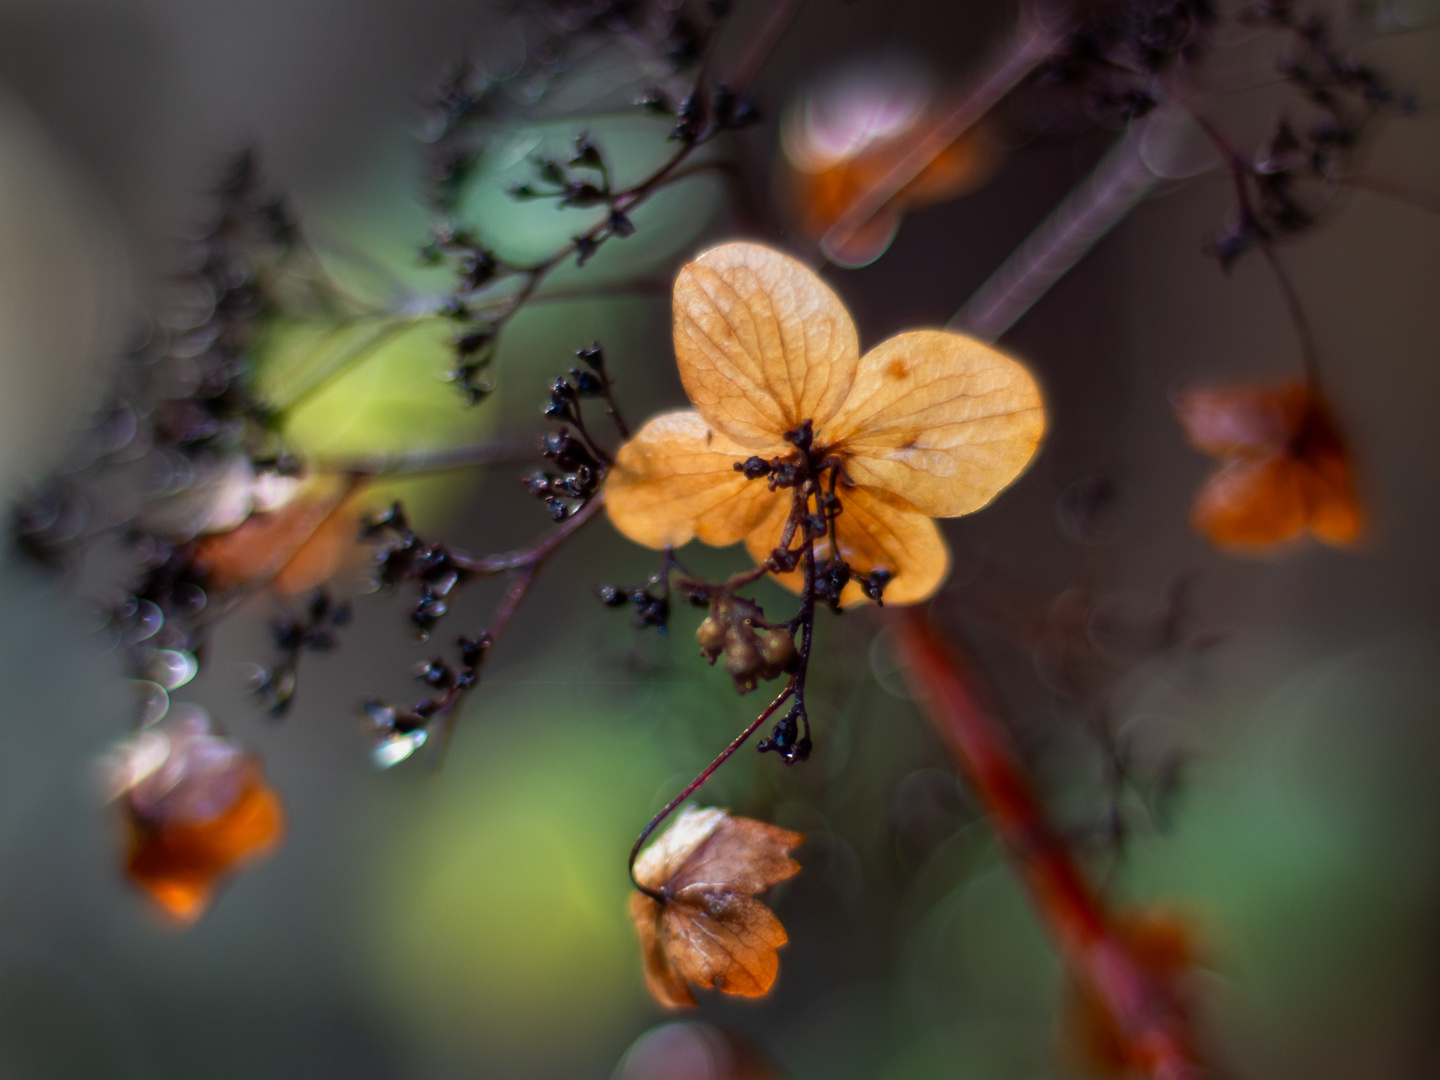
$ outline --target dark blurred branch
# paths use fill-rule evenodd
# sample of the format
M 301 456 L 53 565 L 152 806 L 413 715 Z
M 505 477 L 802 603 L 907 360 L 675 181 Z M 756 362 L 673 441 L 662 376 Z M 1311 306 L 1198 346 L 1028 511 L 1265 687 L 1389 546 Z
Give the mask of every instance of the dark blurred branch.
M 1146 969 L 1115 926 L 1110 912 L 1049 820 L 1004 732 L 976 689 L 973 673 L 929 624 L 923 609 L 908 608 L 891 617 L 903 665 L 923 711 L 952 753 L 985 809 L 991 824 L 1027 887 L 1032 901 L 1073 975 L 1090 989 L 1111 1015 L 1132 1059 L 1143 1064 L 1145 1075 L 1153 1080 L 1195 1080 L 1212 1074 L 1200 1057 L 1189 1018 L 1171 982 Z
M 769 18 L 736 64 L 731 77 L 731 88 L 738 92 L 748 91 L 756 76 L 788 27 L 804 5 L 805 0 L 780 0 L 773 9 Z
M 1132 129 L 1111 148 L 1092 173 L 1073 190 L 950 319 L 949 327 L 988 341 L 997 340 L 1017 321 L 1104 236 L 1149 195 L 1161 181 L 1140 156 L 1140 139 Z

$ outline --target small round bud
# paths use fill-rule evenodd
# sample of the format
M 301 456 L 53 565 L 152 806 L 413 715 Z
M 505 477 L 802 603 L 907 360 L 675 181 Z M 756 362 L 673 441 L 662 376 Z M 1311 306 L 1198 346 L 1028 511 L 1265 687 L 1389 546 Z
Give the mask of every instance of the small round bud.
M 763 666 L 763 674 L 766 679 L 774 678 L 791 667 L 796 659 L 796 652 L 792 635 L 783 626 L 767 630 L 759 639 L 759 652 Z
M 711 613 L 703 619 L 696 631 L 696 640 L 702 655 L 712 663 L 725 648 L 727 628 L 724 620 L 716 617 L 716 613 Z
M 753 634 L 749 627 L 742 624 L 730 628 L 726 635 L 724 650 L 726 671 L 733 677 L 738 692 L 743 693 L 755 688 L 762 661 Z

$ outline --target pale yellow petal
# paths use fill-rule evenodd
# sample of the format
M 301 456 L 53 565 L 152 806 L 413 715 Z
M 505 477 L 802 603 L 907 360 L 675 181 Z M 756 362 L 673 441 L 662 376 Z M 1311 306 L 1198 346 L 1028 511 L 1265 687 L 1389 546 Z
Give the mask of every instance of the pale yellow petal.
M 858 577 L 878 568 L 890 571 L 893 577 L 882 595 L 885 604 L 913 604 L 927 599 L 935 593 L 949 571 L 950 559 L 948 548 L 933 519 L 916 512 L 883 491 L 857 487 L 841 490 L 842 512 L 835 522 L 840 554 Z M 788 503 L 774 507 L 770 515 L 747 539 L 747 549 L 757 563 L 766 559 L 781 539 L 789 508 Z M 858 583 L 852 581 L 842 594 L 843 606 L 852 607 L 867 600 Z M 788 588 L 799 593 L 803 583 L 803 570 L 775 577 Z M 829 538 L 816 543 L 817 562 L 823 562 L 829 553 Z
M 674 340 L 680 374 L 688 396 L 712 426 L 747 446 L 771 445 L 807 417 L 819 427 L 829 421 L 849 393 L 859 358 L 858 340 L 852 320 L 838 297 L 811 271 L 796 260 L 765 247 L 747 243 L 729 243 L 706 252 L 680 270 L 674 289 Z
M 723 546 L 739 541 L 767 515 L 779 494 L 770 492 L 765 480 L 748 481 L 733 466 L 754 453 L 711 428 L 693 409 L 655 416 L 620 450 L 605 485 L 606 508 L 615 527 L 631 540 L 649 547 L 680 546 L 695 537 L 710 545 Z M 780 453 L 780 447 L 770 447 L 770 453 Z
M 950 517 L 972 512 L 987 504 L 1022 472 L 1034 455 L 1044 431 L 1044 413 L 1039 388 L 1025 367 L 971 337 L 940 331 L 916 331 L 893 337 L 862 357 L 851 393 L 837 416 L 819 435 L 824 445 L 841 445 L 848 455 L 846 472 L 857 485 L 886 489 L 930 517 Z

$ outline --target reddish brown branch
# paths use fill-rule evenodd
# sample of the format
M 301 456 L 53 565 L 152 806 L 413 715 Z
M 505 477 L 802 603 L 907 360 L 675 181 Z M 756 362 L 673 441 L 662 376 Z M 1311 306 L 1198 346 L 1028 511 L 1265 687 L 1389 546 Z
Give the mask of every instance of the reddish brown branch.
M 1166 979 L 1145 969 L 1115 927 L 1110 913 L 1061 837 L 1050 824 L 1006 736 L 976 690 L 973 674 L 916 609 L 903 609 L 891 619 L 908 680 L 916 692 L 923 711 L 948 746 L 974 790 L 1072 975 L 1090 989 L 1110 1014 L 1134 1061 L 1143 1062 L 1144 1074 L 1154 1080 L 1196 1080 L 1209 1074 L 1198 1053 L 1193 1029 L 1173 987 Z

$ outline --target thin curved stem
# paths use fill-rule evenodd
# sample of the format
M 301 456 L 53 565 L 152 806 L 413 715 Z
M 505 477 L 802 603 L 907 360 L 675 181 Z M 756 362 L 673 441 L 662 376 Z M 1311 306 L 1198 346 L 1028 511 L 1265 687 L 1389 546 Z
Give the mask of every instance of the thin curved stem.
M 663 904 L 667 899 L 659 892 L 642 885 L 635 877 L 635 865 L 642 847 L 658 826 L 664 822 L 674 811 L 712 776 L 795 691 L 796 677 L 792 677 L 790 681 L 777 697 L 703 770 L 674 797 L 645 827 L 636 839 L 629 856 L 628 871 L 632 883 L 637 890 Z

